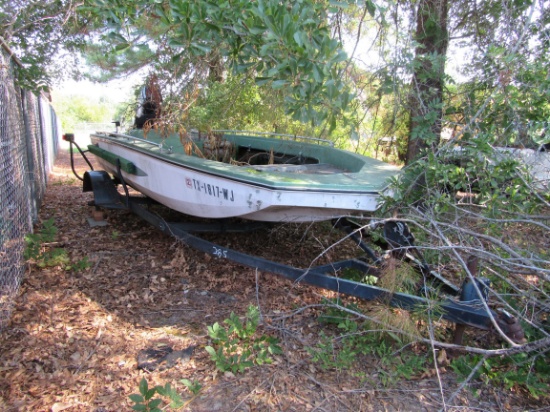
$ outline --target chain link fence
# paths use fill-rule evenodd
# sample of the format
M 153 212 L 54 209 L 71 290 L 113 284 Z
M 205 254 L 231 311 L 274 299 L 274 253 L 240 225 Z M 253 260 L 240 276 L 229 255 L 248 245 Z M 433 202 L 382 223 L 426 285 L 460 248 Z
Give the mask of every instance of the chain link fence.
M 48 100 L 43 96 L 38 96 L 15 85 L 15 70 L 18 63 L 9 50 L 0 42 L 0 263 L 0 331 L 4 329 L 10 317 L 14 300 L 25 271 L 25 264 L 23 256 L 25 248 L 25 235 L 31 232 L 38 216 L 39 208 L 46 190 L 47 177 L 53 166 L 58 147 L 59 133 L 58 121 L 55 113 Z

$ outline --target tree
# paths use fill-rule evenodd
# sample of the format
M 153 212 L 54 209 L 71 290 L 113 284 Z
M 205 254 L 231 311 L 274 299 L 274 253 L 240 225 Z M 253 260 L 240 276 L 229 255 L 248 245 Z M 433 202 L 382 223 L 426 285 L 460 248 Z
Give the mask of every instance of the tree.
M 23 67 L 17 67 L 20 83 L 28 88 L 37 90 L 46 89 L 51 85 L 54 78 L 66 73 L 75 74 L 74 70 L 78 65 L 76 51 L 81 50 L 85 43 L 87 22 L 83 19 L 77 11 L 80 4 L 69 0 L 50 0 L 42 2 L 31 2 L 23 0 L 11 0 L 0 3 L 0 35 L 19 57 Z
M 266 85 L 285 93 L 287 107 L 296 119 L 318 123 L 329 121 L 331 127 L 335 127 L 336 118 L 346 110 L 351 99 L 351 92 L 342 79 L 343 63 L 347 57 L 340 45 L 331 35 L 329 17 L 345 4 L 311 1 L 288 3 L 272 0 L 253 2 L 242 0 L 221 2 L 199 1 L 161 1 L 152 3 L 144 0 L 131 2 L 98 0 L 87 4 L 86 9 L 93 20 L 107 20 L 110 30 L 101 36 L 103 47 L 111 47 L 121 55 L 149 49 L 155 56 L 154 68 L 164 73 L 176 92 L 206 79 L 220 79 L 219 69 L 222 64 L 236 74 L 246 74 L 255 78 L 258 85 Z M 186 77 L 187 81 L 178 83 L 177 77 Z M 122 57 L 128 64 L 130 59 Z
M 480 27 L 487 36 L 475 43 L 480 53 L 475 53 L 469 64 L 464 66 L 470 79 L 462 86 L 461 104 L 457 111 L 463 114 L 463 123 L 467 125 L 465 129 L 465 138 L 470 139 L 475 136 L 487 136 L 491 143 L 500 146 L 534 147 L 544 141 L 545 128 L 549 118 L 548 91 L 548 78 L 546 69 L 548 65 L 549 13 L 544 7 L 544 2 L 515 2 L 511 4 L 496 2 L 489 2 L 476 14 L 489 13 L 494 17 L 486 24 L 487 17 L 483 18 L 479 17 L 484 24 Z M 465 31 L 465 27 L 461 25 L 458 30 Z
M 448 45 L 448 32 L 447 28 L 448 10 L 447 0 L 420 0 L 416 7 L 416 31 L 414 37 L 416 42 L 415 57 L 413 64 L 413 74 L 410 92 L 409 104 L 410 110 L 410 133 L 408 141 L 406 158 L 409 163 L 415 160 L 426 149 L 435 151 L 440 142 L 443 117 L 443 94 L 446 56 Z
M 112 120 L 112 113 L 115 108 L 115 104 L 104 98 L 93 101 L 88 97 L 84 95 L 73 94 L 55 95 L 57 112 L 62 124 L 62 129 L 66 131 L 71 131 L 75 130 L 75 126 L 80 123 L 110 123 Z

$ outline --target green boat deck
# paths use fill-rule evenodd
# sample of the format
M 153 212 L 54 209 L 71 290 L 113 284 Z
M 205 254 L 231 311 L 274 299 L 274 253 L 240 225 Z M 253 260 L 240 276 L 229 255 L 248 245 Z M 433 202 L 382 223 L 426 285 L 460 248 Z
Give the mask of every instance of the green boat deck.
M 346 192 L 380 192 L 388 185 L 388 179 L 399 173 L 399 168 L 372 158 L 337 149 L 327 145 L 283 139 L 241 135 L 227 132 L 214 138 L 199 139 L 181 138 L 177 135 L 162 137 L 150 130 L 144 138 L 142 131 L 132 131 L 129 138 L 118 137 L 125 135 L 106 134 L 110 139 L 124 145 L 132 146 L 142 152 L 146 151 L 157 157 L 195 169 L 199 169 L 208 173 L 277 189 L 312 190 L 336 190 Z M 140 167 L 121 160 L 121 168 L 131 174 L 132 167 Z M 89 148 L 95 154 L 112 163 L 107 154 L 100 152 L 100 148 Z

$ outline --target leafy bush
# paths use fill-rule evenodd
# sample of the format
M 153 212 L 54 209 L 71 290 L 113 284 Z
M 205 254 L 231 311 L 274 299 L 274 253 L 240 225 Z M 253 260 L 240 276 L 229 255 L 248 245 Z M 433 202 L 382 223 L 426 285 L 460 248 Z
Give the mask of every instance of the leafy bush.
M 428 358 L 398 348 L 406 345 L 399 335 L 389 329 L 381 331 L 377 328 L 372 328 L 369 322 L 361 322 L 354 318 L 353 312 L 360 313 L 355 305 L 343 305 L 338 301 L 325 301 L 329 304 L 319 318 L 322 323 L 336 325 L 338 331 L 335 336 L 330 336 L 321 330 L 318 344 L 308 349 L 313 361 L 323 369 L 335 369 L 340 371 L 353 368 L 357 364 L 359 356 L 375 356 L 378 360 L 379 366 L 376 373 L 381 383 L 385 386 L 389 386 L 403 377 L 408 379 L 417 374 L 424 371 L 428 363 Z M 348 310 L 343 310 L 340 307 Z
M 90 267 L 90 263 L 87 256 L 72 264 L 65 248 L 50 247 L 49 243 L 54 242 L 58 229 L 55 227 L 53 218 L 46 220 L 43 224 L 43 228 L 38 232 L 25 235 L 26 248 L 24 252 L 24 258 L 29 261 L 32 261 L 41 268 L 58 266 L 65 270 L 70 270 L 81 271 Z
M 54 225 L 54 219 L 52 218 L 43 222 L 43 227 L 41 231 L 37 233 L 33 233 L 25 235 L 26 248 L 24 252 L 24 258 L 28 260 L 32 259 L 36 260 L 41 258 L 43 254 L 43 243 L 49 242 L 53 242 L 57 233 L 58 229 Z
M 259 365 L 272 363 L 273 360 L 272 355 L 282 353 L 276 339 L 267 335 L 256 336 L 259 323 L 260 315 L 258 308 L 254 306 L 249 306 L 244 323 L 234 312 L 224 322 L 228 327 L 224 327 L 217 322 L 211 326 L 208 326 L 208 334 L 212 340 L 213 346 L 208 346 L 205 348 L 216 365 L 217 369 L 223 372 L 228 371 L 235 373 L 242 372 L 255 364 Z
M 533 398 L 537 398 L 548 396 L 548 386 L 550 383 L 550 366 L 548 362 L 548 355 L 541 354 L 530 358 L 527 353 L 520 353 L 515 355 L 509 356 L 489 358 L 482 358 L 481 355 L 474 355 L 468 354 L 455 359 L 451 363 L 451 367 L 461 380 L 464 380 L 473 373 L 473 379 L 480 381 L 486 384 L 490 383 L 496 386 L 501 386 L 508 390 L 521 387 L 527 389 Z
M 133 410 L 141 412 L 162 412 L 165 408 L 160 408 L 163 403 L 163 398 L 154 397 L 159 394 L 161 397 L 168 398 L 170 402 L 169 405 L 170 408 L 178 409 L 184 406 L 184 401 L 174 388 L 168 383 L 163 386 L 156 386 L 152 388 L 149 388 L 147 380 L 143 377 L 139 385 L 139 394 L 133 394 L 129 396 L 130 400 L 135 404 L 132 407 Z

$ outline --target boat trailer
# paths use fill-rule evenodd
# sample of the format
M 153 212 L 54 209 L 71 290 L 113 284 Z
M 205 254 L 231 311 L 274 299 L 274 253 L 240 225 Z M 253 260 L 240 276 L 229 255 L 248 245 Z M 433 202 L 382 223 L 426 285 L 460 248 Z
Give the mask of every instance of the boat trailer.
M 488 307 L 489 287 L 487 278 L 468 277 L 459 288 L 429 267 L 413 243 L 413 237 L 405 223 L 397 220 L 386 220 L 382 225 L 377 222 L 367 225 L 370 230 L 379 226 L 383 226 L 383 237 L 374 243 L 386 250 L 385 254 L 397 255 L 406 260 L 427 279 L 431 279 L 434 285 L 433 289 L 443 294 L 442 300 L 435 301 L 426 297 L 397 292 L 364 283 L 335 276 L 344 269 L 352 269 L 367 275 L 375 275 L 380 272 L 379 266 L 383 259 L 364 241 L 370 237 L 366 227 L 346 218 L 334 219 L 333 225 L 347 234 L 365 253 L 365 258 L 346 259 L 326 265 L 297 268 L 244 253 L 211 242 L 193 234 L 199 232 L 215 232 L 224 233 L 254 230 L 260 226 L 265 227 L 261 222 L 230 224 L 223 221 L 215 221 L 207 223 L 192 223 L 170 222 L 148 209 L 153 200 L 139 196 L 131 196 L 121 173 L 119 161 L 117 176 L 112 177 L 105 171 L 94 171 L 85 154 L 69 135 L 67 139 L 71 145 L 71 166 L 76 177 L 83 181 L 83 192 L 93 192 L 94 199 L 89 205 L 97 208 L 129 210 L 163 233 L 174 237 L 197 250 L 210 254 L 219 259 L 226 259 L 242 265 L 279 275 L 296 282 L 307 284 L 368 301 L 378 301 L 388 305 L 406 310 L 425 309 L 433 315 L 455 323 L 454 344 L 461 344 L 465 326 L 494 331 L 496 325 L 513 341 L 518 343 L 524 341 L 524 333 L 516 317 L 503 310 L 493 311 Z M 73 143 L 92 169 L 79 176 L 73 166 Z M 426 296 L 429 286 L 425 285 L 421 288 Z M 120 184 L 125 194 L 120 193 L 116 187 Z

